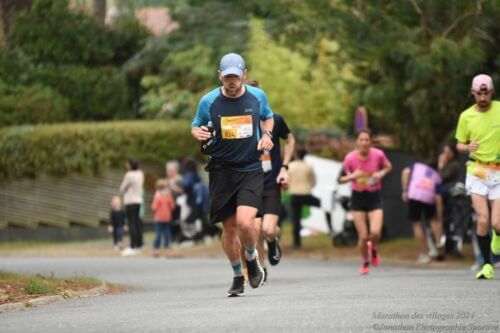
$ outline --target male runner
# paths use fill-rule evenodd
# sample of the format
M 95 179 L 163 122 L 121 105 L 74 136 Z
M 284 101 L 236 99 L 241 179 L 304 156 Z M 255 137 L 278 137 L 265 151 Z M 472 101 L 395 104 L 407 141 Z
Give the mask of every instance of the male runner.
M 277 265 L 281 258 L 281 251 L 278 236 L 279 231 L 278 222 L 281 209 L 281 186 L 286 186 L 289 180 L 288 169 L 288 165 L 293 155 L 295 144 L 295 140 L 282 116 L 274 113 L 273 144 L 273 148 L 269 151 L 264 151 L 261 158 L 264 175 L 263 208 L 263 218 L 258 218 L 258 222 L 261 226 L 262 236 L 266 240 L 268 248 L 268 260 L 271 265 Z M 249 80 L 247 84 L 260 88 L 260 84 L 255 80 Z M 280 143 L 280 138 L 285 140 L 284 150 L 282 158 Z M 267 270 L 263 264 L 265 273 L 267 280 Z
M 471 92 L 475 99 L 476 103 L 461 113 L 456 132 L 457 150 L 469 153 L 469 161 L 467 166 L 466 187 L 471 195 L 473 207 L 477 216 L 477 227 L 476 232 L 479 245 L 484 261 L 483 267 L 476 275 L 476 279 L 492 279 L 494 275 L 494 269 L 491 262 L 490 250 L 496 255 L 500 255 L 500 102 L 491 100 L 494 91 L 493 82 L 490 76 L 481 73 L 473 78 Z M 490 223 L 493 229 L 491 245 L 489 235 Z M 489 204 L 492 206 L 490 211 Z
M 231 53 L 224 56 L 220 61 L 219 76 L 222 86 L 213 90 L 201 98 L 191 131 L 193 136 L 207 147 L 205 151 L 211 158 L 205 169 L 209 172 L 210 216 L 211 223 L 223 222 L 223 232 L 221 238 L 222 246 L 231 264 L 234 274 L 233 282 L 228 292 L 229 296 L 236 296 L 244 293 L 244 280 L 240 252 L 241 245 L 245 247 L 245 259 L 248 269 L 250 287 L 256 288 L 262 285 L 264 278 L 264 272 L 259 262 L 256 248 L 258 236 L 254 219 L 262 210 L 263 173 L 260 159 L 261 151 L 273 149 L 272 132 L 274 123 L 273 114 L 267 102 L 267 98 L 263 90 L 251 86 L 243 85 L 247 72 L 243 58 L 239 54 Z M 213 133 L 207 125 L 210 122 L 213 127 Z

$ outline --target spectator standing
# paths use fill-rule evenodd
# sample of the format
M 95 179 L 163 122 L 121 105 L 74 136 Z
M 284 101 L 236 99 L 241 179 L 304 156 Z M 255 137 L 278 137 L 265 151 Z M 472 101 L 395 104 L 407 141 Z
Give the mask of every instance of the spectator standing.
M 139 169 L 139 163 L 134 159 L 129 159 L 126 163 L 127 171 L 121 184 L 120 191 L 123 195 L 124 199 L 123 200 L 125 207 L 126 216 L 129 227 L 130 243 L 130 247 L 121 252 L 123 256 L 129 256 L 139 254 L 143 245 L 143 238 L 142 221 L 140 217 L 140 207 L 143 202 L 143 196 L 144 176 L 143 171 Z
M 174 240 L 179 241 L 181 240 L 180 220 L 181 216 L 181 206 L 177 204 L 177 199 L 184 194 L 183 187 L 183 178 L 179 171 L 180 165 L 178 161 L 174 160 L 171 160 L 167 162 L 165 167 L 166 171 L 166 177 L 167 185 L 171 192 L 176 206 L 172 214 L 171 230 Z
M 316 184 L 316 178 L 313 168 L 303 160 L 306 154 L 305 149 L 298 149 L 295 154 L 296 158 L 295 160 L 289 163 L 289 168 L 288 172 L 289 178 L 288 190 L 290 195 L 290 202 L 292 214 L 293 228 L 293 246 L 296 250 L 301 248 L 301 240 L 300 236 L 301 224 L 301 214 L 303 206 L 311 206 L 320 207 L 320 200 L 312 195 L 312 190 Z
M 122 203 L 120 196 L 113 196 L 111 203 L 110 220 L 110 224 L 108 227 L 108 231 L 112 234 L 114 249 L 117 250 L 121 250 L 122 245 L 121 244 L 123 236 L 125 229 L 125 211 L 123 210 Z
M 171 232 L 171 228 L 172 214 L 175 208 L 175 205 L 172 193 L 167 186 L 167 181 L 163 179 L 159 179 L 156 183 L 156 190 L 151 208 L 154 213 L 154 219 L 156 236 L 153 245 L 153 256 L 158 257 L 159 255 L 159 250 L 161 246 L 161 239 L 164 238 L 164 247 L 166 248 L 170 247 L 172 237 Z

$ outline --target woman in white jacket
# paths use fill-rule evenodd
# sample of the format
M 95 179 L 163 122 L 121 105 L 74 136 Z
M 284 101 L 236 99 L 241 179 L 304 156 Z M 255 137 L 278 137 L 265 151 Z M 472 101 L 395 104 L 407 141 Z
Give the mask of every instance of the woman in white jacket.
M 140 251 L 143 245 L 143 238 L 142 221 L 140 217 L 140 208 L 143 203 L 143 196 L 144 176 L 143 171 L 139 169 L 139 163 L 134 159 L 129 159 L 126 163 L 127 171 L 121 184 L 120 191 L 123 195 L 123 200 L 125 207 L 126 216 L 129 227 L 130 243 L 130 248 L 125 249 L 121 254 L 125 256 L 134 255 Z

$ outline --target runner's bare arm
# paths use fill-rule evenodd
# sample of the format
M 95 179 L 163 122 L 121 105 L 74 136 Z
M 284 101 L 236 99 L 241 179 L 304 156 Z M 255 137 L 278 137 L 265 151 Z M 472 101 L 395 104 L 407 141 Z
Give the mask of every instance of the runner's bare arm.
M 363 174 L 363 172 L 361 170 L 357 169 L 352 173 L 342 176 L 338 179 L 339 184 L 344 184 L 354 180 L 362 176 Z
M 288 166 L 288 164 L 291 160 L 295 147 L 295 139 L 292 133 L 288 133 L 285 143 L 284 148 L 283 158 L 282 165 L 287 166 Z M 284 185 L 288 185 L 289 177 L 287 169 L 288 168 L 282 167 L 277 178 L 277 183 L 280 183 Z
M 457 143 L 456 147 L 458 151 L 462 153 L 475 152 L 479 148 L 477 142 L 474 140 L 472 140 L 467 144 L 461 142 L 457 142 Z
M 260 140 L 259 140 L 257 148 L 259 150 L 271 150 L 273 146 L 272 138 L 268 135 L 264 133 L 267 131 L 271 131 L 272 132 L 274 125 L 274 119 L 275 118 L 271 117 L 267 119 L 262 121 L 261 122 L 261 132 L 263 133 Z
M 402 200 L 405 202 L 409 201 L 408 200 L 408 193 L 409 179 L 411 171 L 410 168 L 406 167 L 408 168 L 404 168 L 401 175 L 402 195 Z
M 374 174 L 375 177 L 379 179 L 383 178 L 386 175 L 392 170 L 392 164 L 388 163 L 390 164 L 387 165 L 381 170 Z
M 289 133 L 285 142 L 284 149 L 283 157 L 283 161 L 282 164 L 287 165 L 291 161 L 295 148 L 295 139 L 292 133 Z

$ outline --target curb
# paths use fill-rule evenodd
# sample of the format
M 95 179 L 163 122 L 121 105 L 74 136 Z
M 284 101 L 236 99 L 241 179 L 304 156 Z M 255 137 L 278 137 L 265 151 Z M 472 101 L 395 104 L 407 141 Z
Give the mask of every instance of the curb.
M 24 302 L 11 303 L 0 305 L 0 314 L 3 313 L 41 306 L 66 300 L 84 298 L 103 295 L 109 290 L 107 283 L 103 283 L 99 286 L 91 289 L 78 292 L 70 291 L 64 291 L 58 295 L 51 295 L 38 297 Z

